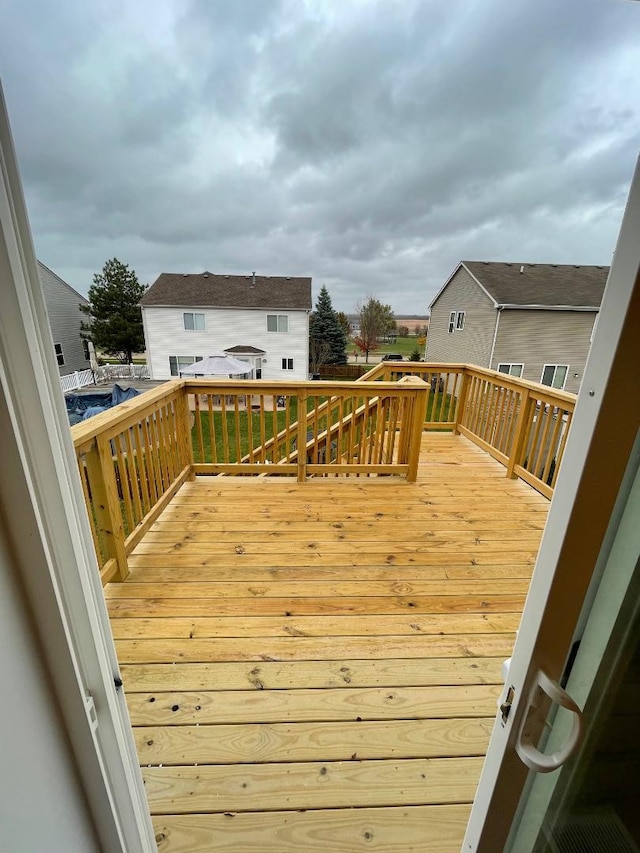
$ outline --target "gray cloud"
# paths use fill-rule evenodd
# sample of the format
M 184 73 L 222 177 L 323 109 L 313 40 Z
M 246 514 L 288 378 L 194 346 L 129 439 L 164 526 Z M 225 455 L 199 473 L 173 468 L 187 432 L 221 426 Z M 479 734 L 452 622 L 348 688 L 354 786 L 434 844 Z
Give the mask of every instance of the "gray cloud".
M 401 312 L 421 313 L 459 258 L 586 263 L 609 263 L 638 147 L 640 72 L 635 35 L 640 19 L 638 4 L 605 0 L 523 3 L 495 0 L 336 3 L 318 0 L 151 2 L 108 4 L 63 0 L 54 6 L 41 0 L 9 9 L 0 36 L 0 62 L 38 255 L 82 292 L 107 258 L 115 255 L 133 265 L 142 280 L 151 282 L 159 272 L 202 270 L 313 275 L 316 286 L 326 281 L 336 306 L 350 311 L 365 293 L 375 293 Z

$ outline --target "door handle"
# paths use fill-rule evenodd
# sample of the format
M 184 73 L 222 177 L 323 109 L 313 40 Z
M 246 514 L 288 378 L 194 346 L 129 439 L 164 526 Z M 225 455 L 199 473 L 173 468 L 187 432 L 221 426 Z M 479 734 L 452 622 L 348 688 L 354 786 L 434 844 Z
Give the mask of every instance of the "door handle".
M 542 670 L 538 670 L 529 694 L 528 701 L 519 728 L 515 746 L 516 752 L 525 765 L 536 772 L 545 773 L 551 772 L 563 765 L 576 749 L 582 736 L 582 711 L 571 697 L 558 683 L 547 676 Z M 539 716 L 546 711 L 545 706 L 540 702 L 542 692 L 553 701 L 573 713 L 573 724 L 567 740 L 560 749 L 550 754 L 543 753 L 534 746 L 527 725 L 534 722 L 543 723 Z M 539 725 L 534 729 L 539 731 Z

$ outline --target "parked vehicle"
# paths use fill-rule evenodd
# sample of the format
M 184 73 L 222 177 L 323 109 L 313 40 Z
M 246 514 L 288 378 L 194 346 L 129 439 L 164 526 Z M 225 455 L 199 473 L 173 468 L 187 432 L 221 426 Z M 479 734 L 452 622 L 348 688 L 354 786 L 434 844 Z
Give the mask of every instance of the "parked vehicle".
M 388 353 L 384 354 L 381 360 L 384 361 L 400 361 L 404 360 L 402 355 L 397 353 Z

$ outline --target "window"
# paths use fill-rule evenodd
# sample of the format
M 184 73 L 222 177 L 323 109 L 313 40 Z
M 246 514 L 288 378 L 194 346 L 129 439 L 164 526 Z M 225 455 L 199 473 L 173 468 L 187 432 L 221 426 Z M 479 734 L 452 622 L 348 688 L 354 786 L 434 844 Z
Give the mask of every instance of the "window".
M 466 313 L 465 311 L 451 311 L 449 319 L 448 333 L 451 334 L 456 330 L 463 330 L 465 321 Z
M 500 372 L 518 377 L 522 377 L 523 373 L 524 364 L 520 363 L 499 363 L 496 369 Z
M 288 315 L 267 315 L 267 332 L 273 332 L 288 333 Z
M 90 356 L 89 341 L 86 339 L 82 339 L 82 343 L 84 356 L 85 360 L 89 361 L 90 360 Z
M 58 343 L 54 344 L 57 361 L 58 366 L 64 366 L 65 362 L 62 344 Z
M 554 388 L 562 390 L 564 388 L 569 367 L 569 365 L 562 365 L 548 364 L 544 366 L 541 378 L 541 383 Z
M 172 376 L 179 376 L 181 369 L 188 366 L 201 359 L 201 356 L 169 356 L 170 372 Z
M 282 358 L 282 370 L 293 370 L 294 368 L 294 362 L 293 358 Z
M 205 313 L 188 312 L 184 312 L 183 315 L 184 329 L 190 331 L 205 331 Z

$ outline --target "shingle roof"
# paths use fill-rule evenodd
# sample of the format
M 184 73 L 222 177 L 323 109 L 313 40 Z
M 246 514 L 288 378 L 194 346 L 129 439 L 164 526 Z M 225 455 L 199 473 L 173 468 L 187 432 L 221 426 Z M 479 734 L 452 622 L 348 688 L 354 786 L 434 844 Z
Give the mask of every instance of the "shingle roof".
M 464 266 L 470 271 L 499 305 L 538 305 L 543 306 L 598 307 L 601 303 L 609 268 L 604 266 L 589 266 L 463 261 Z
M 263 350 L 250 345 L 239 345 L 224 349 L 224 352 L 234 354 L 257 355 L 264 355 L 267 353 Z
M 146 307 L 157 306 L 247 308 L 293 310 L 311 310 L 311 277 L 252 276 L 224 275 L 206 272 L 198 274 L 162 273 L 142 298 L 140 304 Z

